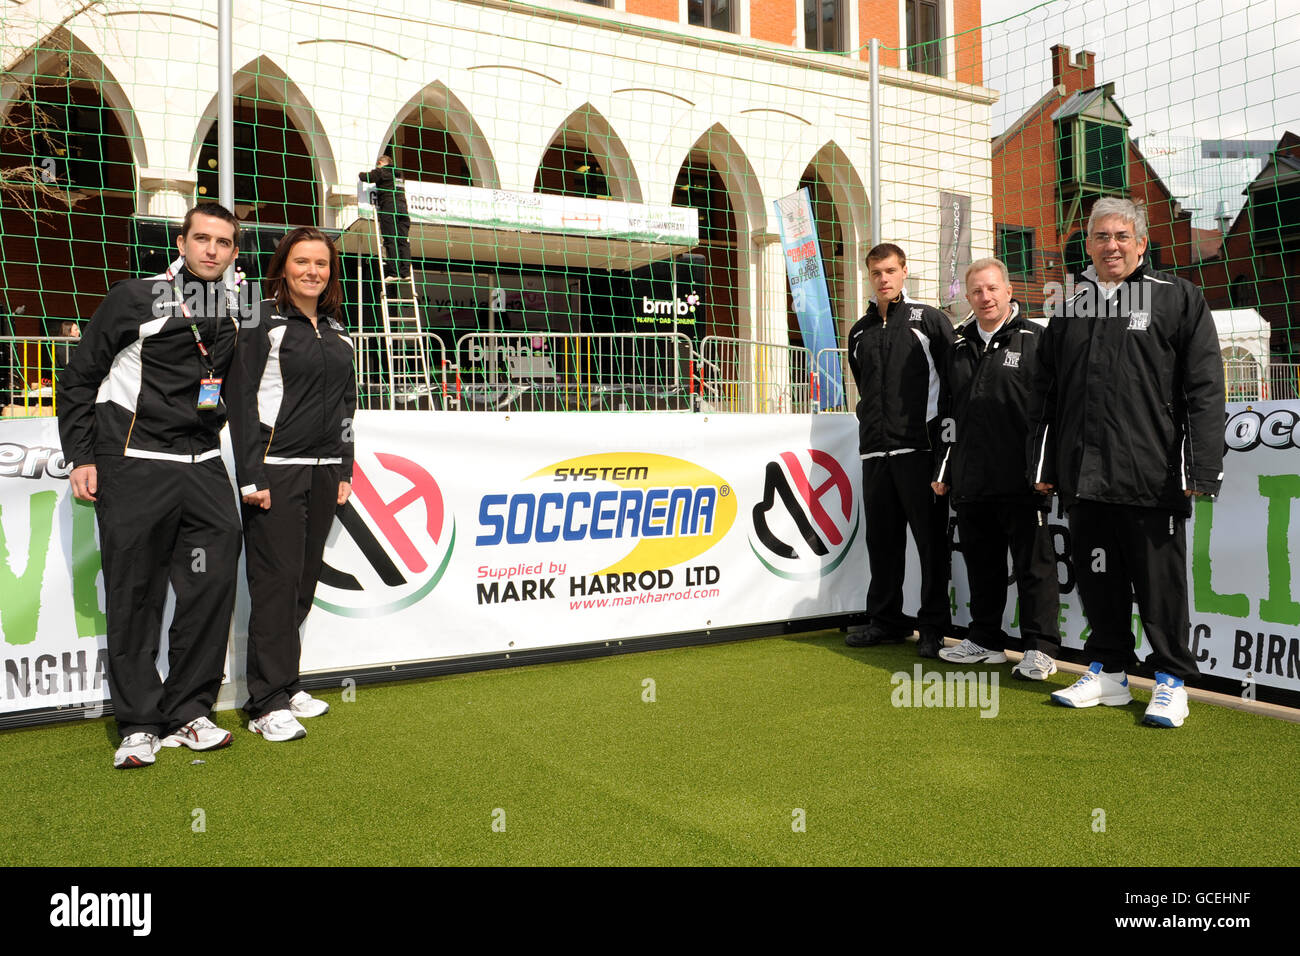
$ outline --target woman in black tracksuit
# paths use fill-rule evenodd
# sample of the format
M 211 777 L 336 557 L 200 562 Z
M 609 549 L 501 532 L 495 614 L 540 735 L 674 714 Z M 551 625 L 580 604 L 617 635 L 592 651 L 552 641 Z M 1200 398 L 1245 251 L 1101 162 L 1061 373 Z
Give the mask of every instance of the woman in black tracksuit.
M 272 741 L 298 740 L 307 733 L 297 719 L 325 714 L 329 705 L 310 696 L 299 684 L 300 630 L 312 603 L 327 535 L 337 510 L 350 496 L 353 459 L 352 424 L 356 403 L 352 342 L 339 319 L 342 296 L 338 254 L 329 238 L 313 227 L 293 229 L 278 245 L 267 273 L 272 298 L 262 303 L 259 322 L 242 330 L 231 385 L 231 426 L 243 512 L 247 577 L 251 600 L 247 657 L 249 729 Z

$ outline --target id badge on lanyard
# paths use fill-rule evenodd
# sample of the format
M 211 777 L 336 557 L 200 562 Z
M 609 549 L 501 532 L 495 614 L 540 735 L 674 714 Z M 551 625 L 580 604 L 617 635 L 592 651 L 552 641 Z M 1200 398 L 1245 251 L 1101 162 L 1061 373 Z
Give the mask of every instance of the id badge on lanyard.
M 197 408 L 202 409 L 214 409 L 220 406 L 220 391 L 222 383 L 222 378 L 206 377 L 201 380 Z
M 174 286 L 177 304 L 183 316 L 190 321 L 190 328 L 203 363 L 207 369 L 207 374 L 200 382 L 200 389 L 196 404 L 197 409 L 219 409 L 222 378 L 216 377 L 210 354 L 203 341 L 202 336 L 182 296 L 179 286 Z

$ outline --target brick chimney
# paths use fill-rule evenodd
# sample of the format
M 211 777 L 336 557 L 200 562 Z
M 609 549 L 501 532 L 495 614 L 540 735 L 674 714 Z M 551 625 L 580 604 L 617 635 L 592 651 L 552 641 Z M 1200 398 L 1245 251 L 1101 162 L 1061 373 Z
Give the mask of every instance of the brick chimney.
M 1065 85 L 1067 93 L 1090 88 L 1096 86 L 1094 70 L 1095 53 L 1086 50 L 1080 51 L 1072 62 L 1070 47 L 1058 44 L 1051 47 L 1053 85 Z

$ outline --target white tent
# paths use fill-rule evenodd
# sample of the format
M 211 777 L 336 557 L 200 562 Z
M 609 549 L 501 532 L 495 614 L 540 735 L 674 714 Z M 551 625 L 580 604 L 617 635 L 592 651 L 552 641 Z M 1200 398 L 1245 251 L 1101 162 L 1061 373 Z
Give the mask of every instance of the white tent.
M 1224 361 L 1226 391 L 1229 401 L 1253 401 L 1267 397 L 1265 384 L 1268 380 L 1269 350 L 1269 326 L 1259 312 L 1252 308 L 1212 311 Z

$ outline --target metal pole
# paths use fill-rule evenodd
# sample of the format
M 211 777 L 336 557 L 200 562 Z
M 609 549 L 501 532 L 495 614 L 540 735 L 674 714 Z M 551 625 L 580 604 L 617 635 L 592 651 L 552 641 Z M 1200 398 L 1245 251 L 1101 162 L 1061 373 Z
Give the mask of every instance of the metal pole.
M 882 204 L 880 182 L 880 124 L 879 39 L 871 38 L 869 46 L 870 97 L 870 191 L 872 247 L 879 245 L 883 241 L 882 222 Z
M 233 213 L 235 205 L 234 180 L 233 93 L 232 16 L 232 0 L 218 0 L 218 202 Z M 234 284 L 234 266 L 233 261 L 226 273 L 226 282 Z
M 232 0 L 219 0 L 218 21 L 219 40 L 218 63 L 218 140 L 219 202 L 233 212 L 234 206 L 233 68 L 232 41 Z
M 680 364 L 681 360 L 679 340 L 677 336 L 678 330 L 678 322 L 676 305 L 678 297 L 677 272 L 678 258 L 675 254 L 670 260 L 671 264 L 671 282 L 670 295 L 672 302 L 672 328 L 673 372 L 673 388 L 675 393 L 680 387 Z

